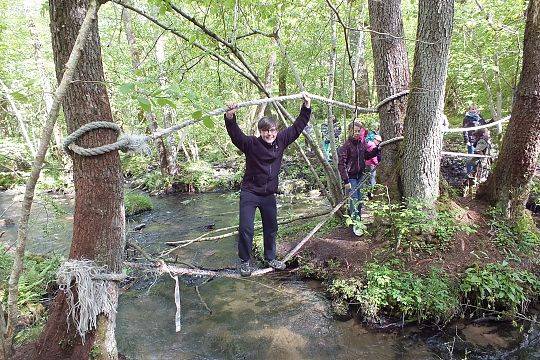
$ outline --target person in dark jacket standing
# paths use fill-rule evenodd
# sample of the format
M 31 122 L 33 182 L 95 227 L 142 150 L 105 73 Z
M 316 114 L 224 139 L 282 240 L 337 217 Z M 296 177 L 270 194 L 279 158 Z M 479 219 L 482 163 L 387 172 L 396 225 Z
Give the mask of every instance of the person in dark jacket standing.
M 246 160 L 245 171 L 241 185 L 239 208 L 240 221 L 239 226 L 238 253 L 240 260 L 239 272 L 243 276 L 250 276 L 252 271 L 250 264 L 250 255 L 253 241 L 255 209 L 259 208 L 263 225 L 264 253 L 265 259 L 271 267 L 280 270 L 285 269 L 285 263 L 276 259 L 276 248 L 275 241 L 278 228 L 277 221 L 277 211 L 275 194 L 278 188 L 278 175 L 280 171 L 284 149 L 298 138 L 308 123 L 311 113 L 310 98 L 304 94 L 304 101 L 298 117 L 291 126 L 278 132 L 276 119 L 264 116 L 258 121 L 259 137 L 245 135 L 236 122 L 236 114 L 237 108 L 235 104 L 228 105 L 228 110 L 225 115 L 225 123 L 227 131 L 234 145 L 245 154 Z
M 351 218 L 361 219 L 362 199 L 362 189 L 367 180 L 364 173 L 365 169 L 365 161 L 377 156 L 379 152 L 379 148 L 375 147 L 370 151 L 366 150 L 365 138 L 368 132 L 359 121 L 355 121 L 350 124 L 349 131 L 350 136 L 346 141 L 339 149 L 338 154 L 339 161 L 338 164 L 338 169 L 345 188 L 349 192 L 353 191 L 349 207 Z
M 485 120 L 482 117 L 476 105 L 471 105 L 465 115 L 463 122 L 463 128 L 474 127 L 486 124 Z M 463 134 L 464 141 L 467 147 L 467 152 L 472 155 L 475 151 L 474 144 L 476 143 L 475 130 L 471 130 L 469 131 L 464 131 Z M 467 163 L 466 170 L 468 175 L 472 173 L 475 167 L 471 164 Z

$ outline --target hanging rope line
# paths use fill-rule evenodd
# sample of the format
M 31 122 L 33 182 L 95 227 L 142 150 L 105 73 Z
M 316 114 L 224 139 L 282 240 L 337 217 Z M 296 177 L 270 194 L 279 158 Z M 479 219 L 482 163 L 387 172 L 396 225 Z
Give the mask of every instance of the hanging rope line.
M 155 132 L 150 135 L 121 135 L 118 140 L 114 143 L 92 148 L 84 148 L 75 144 L 76 140 L 87 132 L 99 129 L 110 129 L 115 131 L 119 136 L 121 133 L 121 128 L 116 124 L 111 122 L 101 121 L 92 122 L 84 125 L 66 137 L 64 141 L 64 147 L 65 151 L 70 150 L 79 155 L 87 157 L 105 154 L 105 153 L 119 150 L 125 152 L 148 152 L 147 142 L 168 135 L 185 127 L 198 123 L 208 117 L 215 116 L 225 113 L 228 109 L 225 106 L 211 111 L 204 115 L 199 119 L 191 119 L 164 129 Z M 362 108 L 314 94 L 308 93 L 301 93 L 277 97 L 257 99 L 236 104 L 238 108 L 253 106 L 269 103 L 299 99 L 303 98 L 304 94 L 313 99 L 345 109 L 355 111 L 359 113 L 377 113 L 385 104 L 408 94 L 410 90 L 406 90 L 396 94 L 392 95 L 378 103 L 375 108 Z M 510 120 L 510 115 L 495 122 L 474 127 L 464 128 L 449 128 L 441 130 L 444 133 L 451 133 L 476 130 L 496 126 Z M 380 142 L 380 147 L 404 139 L 401 136 Z
M 441 153 L 442 155 L 451 156 L 461 157 L 480 158 L 494 158 L 494 156 L 488 155 L 477 154 L 473 154 L 454 152 L 442 151 Z
M 509 115 L 497 121 L 486 124 L 473 127 L 459 128 L 448 128 L 443 130 L 444 133 L 454 133 L 459 132 L 472 131 L 481 129 L 496 126 L 510 120 L 511 116 Z
M 509 115 L 497 121 L 482 125 L 474 127 L 458 128 L 448 128 L 442 129 L 443 135 L 447 133 L 456 133 L 468 131 L 472 131 L 491 127 L 499 125 L 510 120 L 511 116 Z M 454 152 L 442 151 L 441 154 L 448 156 L 482 158 L 493 158 L 493 156 L 487 155 L 473 154 Z M 404 138 L 403 136 L 399 136 L 382 142 L 378 146 L 384 146 L 394 142 L 403 140 Z
M 94 156 L 117 150 L 128 152 L 134 152 L 141 151 L 147 142 L 170 134 L 183 128 L 197 123 L 209 116 L 216 116 L 224 113 L 228 110 L 225 106 L 204 114 L 200 119 L 191 119 L 172 126 L 168 128 L 157 131 L 150 135 L 123 135 L 117 142 L 98 147 L 86 149 L 74 144 L 75 141 L 84 134 L 90 131 L 100 129 L 111 129 L 120 134 L 121 130 L 119 126 L 111 122 L 99 121 L 89 123 L 82 126 L 67 137 L 64 142 L 64 148 L 67 152 L 68 149 L 81 156 Z M 238 103 L 236 107 L 241 108 L 275 102 L 280 102 L 289 100 L 302 99 L 305 94 L 314 99 L 342 108 L 350 110 L 357 110 L 361 113 L 376 113 L 378 108 L 361 108 L 314 94 L 306 93 L 299 93 L 290 95 L 259 99 Z M 405 95 L 400 93 L 392 96 L 382 101 L 391 101 L 393 97 Z

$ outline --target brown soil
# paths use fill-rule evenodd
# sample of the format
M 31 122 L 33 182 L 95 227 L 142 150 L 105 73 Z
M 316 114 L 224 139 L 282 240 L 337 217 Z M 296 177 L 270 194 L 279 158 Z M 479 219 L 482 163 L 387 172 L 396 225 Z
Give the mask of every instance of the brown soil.
M 401 249 L 397 255 L 405 262 L 405 268 L 417 274 L 428 274 L 432 268 L 442 268 L 446 274 L 457 277 L 466 269 L 477 264 L 493 263 L 502 261 L 505 257 L 491 240 L 494 235 L 489 226 L 487 214 L 488 206 L 471 198 L 458 198 L 451 206 L 456 209 L 459 214 L 457 221 L 475 226 L 476 232 L 472 234 L 461 232 L 456 233 L 452 241 L 444 252 L 438 251 L 430 254 L 423 252 L 411 252 L 407 249 Z M 307 260 L 315 266 L 324 268 L 329 272 L 331 277 L 348 277 L 361 275 L 365 264 L 375 259 L 383 261 L 395 254 L 395 243 L 385 240 L 383 234 L 379 233 L 372 236 L 355 236 L 349 228 L 336 228 L 329 233 L 322 235 L 317 234 L 304 246 L 299 255 Z M 285 253 L 294 245 L 295 239 L 288 239 L 280 246 L 279 253 Z

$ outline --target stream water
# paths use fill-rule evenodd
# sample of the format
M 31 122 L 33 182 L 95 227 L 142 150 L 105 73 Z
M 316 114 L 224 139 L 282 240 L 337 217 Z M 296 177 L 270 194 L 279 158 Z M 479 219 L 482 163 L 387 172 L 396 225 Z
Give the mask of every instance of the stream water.
M 182 330 L 176 334 L 174 323 L 174 281 L 169 277 L 147 278 L 139 281 L 121 295 L 118 311 L 116 332 L 119 351 L 129 359 L 465 359 L 540 359 L 539 328 L 533 328 L 528 334 L 529 324 L 523 322 L 524 332 L 507 323 L 495 322 L 476 324 L 457 322 L 442 329 L 407 326 L 403 329 L 390 331 L 377 331 L 368 329 L 357 320 L 339 321 L 333 318 L 329 303 L 317 282 L 302 280 L 293 275 L 282 273 L 271 276 L 237 280 L 220 278 L 203 284 L 201 279 L 185 278 L 181 285 L 182 313 Z M 237 220 L 237 199 L 235 194 L 185 194 L 153 199 L 155 210 L 130 218 L 128 229 L 146 223 L 143 229 L 129 232 L 128 236 L 150 252 L 167 249 L 165 242 L 198 237 L 209 225 L 218 228 L 235 224 Z M 31 226 L 31 239 L 27 250 L 35 252 L 67 254 L 70 245 L 73 197 L 42 194 L 34 208 Z M 236 245 L 233 237 L 225 240 L 197 243 L 184 248 L 178 255 L 178 260 L 203 267 L 214 268 L 234 266 L 236 259 Z M 16 239 L 16 227 L 4 219 L 17 219 L 19 194 L 12 191 L 0 193 L 0 241 L 11 245 Z M 319 202 L 294 201 L 294 207 L 290 198 L 279 199 L 279 215 L 325 206 Z

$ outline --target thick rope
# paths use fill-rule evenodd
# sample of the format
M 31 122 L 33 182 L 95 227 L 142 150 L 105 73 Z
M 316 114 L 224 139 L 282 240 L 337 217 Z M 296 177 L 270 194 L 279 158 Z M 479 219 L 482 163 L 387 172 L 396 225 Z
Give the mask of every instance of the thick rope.
M 110 122 L 102 121 L 92 122 L 84 125 L 68 136 L 64 142 L 64 148 L 66 151 L 71 150 L 77 154 L 83 156 L 94 156 L 104 154 L 111 151 L 120 150 L 124 152 L 135 152 L 144 151 L 148 153 L 149 149 L 146 143 L 150 140 L 165 136 L 173 132 L 202 121 L 205 117 L 212 116 L 216 116 L 226 112 L 229 108 L 223 107 L 209 112 L 197 120 L 188 120 L 165 129 L 155 132 L 149 136 L 141 135 L 123 135 L 117 142 L 98 147 L 86 149 L 74 144 L 77 139 L 88 131 L 105 128 L 114 130 L 120 135 L 121 129 L 117 124 Z M 361 113 L 377 113 L 382 106 L 409 93 L 410 91 L 406 90 L 393 95 L 383 100 L 373 108 L 360 108 L 356 106 L 323 97 L 315 94 L 303 93 L 268 98 L 256 99 L 236 104 L 238 108 L 260 105 L 267 103 L 278 102 L 303 98 L 304 94 L 312 98 L 332 105 Z M 470 131 L 497 126 L 509 120 L 511 116 L 508 116 L 495 122 L 474 127 L 462 128 L 446 128 L 441 130 L 443 134 Z M 443 152 L 442 155 L 472 157 L 487 157 L 484 155 L 478 155 L 461 153 Z M 403 135 L 379 143 L 381 147 L 386 145 L 403 139 Z
M 141 150 L 149 140 L 165 136 L 186 127 L 197 123 L 209 116 L 216 116 L 224 113 L 228 110 L 225 106 L 208 112 L 199 119 L 192 119 L 155 132 L 149 136 L 139 135 L 123 135 L 117 142 L 98 147 L 86 149 L 74 144 L 77 139 L 88 131 L 99 129 L 111 129 L 120 134 L 121 130 L 117 124 L 111 122 L 101 121 L 92 122 L 84 125 L 66 137 L 64 144 L 64 148 L 66 151 L 70 150 L 81 156 L 94 156 L 104 154 L 111 151 L 120 150 L 126 152 L 136 152 Z M 260 105 L 266 103 L 279 102 L 303 98 L 304 92 L 290 95 L 258 99 L 242 102 L 237 104 L 238 108 Z M 314 99 L 339 107 L 351 110 L 356 110 L 361 113 L 377 113 L 377 108 L 361 108 L 348 104 L 323 97 L 315 94 L 305 93 L 305 94 Z M 402 96 L 401 93 L 392 96 Z
M 134 151 L 140 151 L 144 149 L 144 145 L 148 140 L 146 136 L 132 135 L 125 135 L 119 138 L 119 140 L 114 143 L 92 148 L 83 148 L 73 143 L 84 134 L 90 131 L 100 129 L 109 129 L 114 130 L 117 134 L 121 134 L 121 129 L 116 123 L 105 121 L 96 121 L 84 125 L 65 138 L 63 146 L 66 153 L 70 150 L 81 156 L 94 156 L 104 154 L 113 151 L 120 150 L 125 152 Z
M 68 306 L 67 320 L 68 328 L 70 324 L 69 317 L 77 327 L 77 331 L 81 337 L 84 344 L 86 333 L 96 328 L 98 314 L 104 314 L 110 318 L 116 313 L 117 301 L 117 296 L 112 281 L 121 281 L 127 277 L 122 274 L 114 274 L 108 273 L 104 267 L 100 267 L 90 260 L 68 260 L 57 270 L 57 282 L 59 289 L 65 293 Z M 76 288 L 76 294 L 77 302 L 75 302 L 75 297 L 72 289 L 73 283 Z
M 443 130 L 443 133 L 450 133 L 461 132 L 479 130 L 479 129 L 488 128 L 494 126 L 496 126 L 510 120 L 511 116 L 510 115 L 497 121 L 486 124 L 473 127 L 459 128 L 448 128 Z

